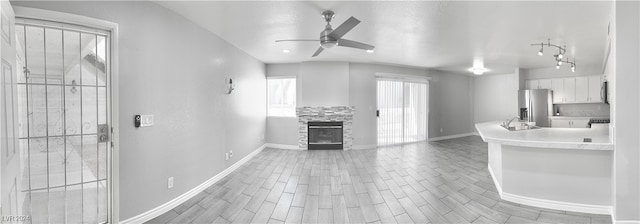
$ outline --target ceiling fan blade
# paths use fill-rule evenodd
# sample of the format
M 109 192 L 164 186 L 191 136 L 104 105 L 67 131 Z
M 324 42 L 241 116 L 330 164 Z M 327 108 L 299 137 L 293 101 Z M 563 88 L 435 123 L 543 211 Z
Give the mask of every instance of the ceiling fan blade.
M 337 40 L 339 39 L 352 29 L 357 25 L 361 22 L 360 21 L 354 17 L 352 16 L 339 26 L 331 32 L 328 36 Z
M 372 50 L 376 47 L 371 45 L 359 42 L 346 39 L 341 39 L 339 40 L 338 41 L 338 46 L 344 47 L 348 47 L 366 50 Z
M 323 47 L 319 47 L 319 49 L 311 56 L 314 57 L 315 57 L 319 55 L 324 49 Z
M 275 40 L 275 42 L 279 42 L 294 41 L 314 41 L 319 42 L 319 40 L 317 39 L 313 40 L 309 39 L 290 39 L 288 40 Z

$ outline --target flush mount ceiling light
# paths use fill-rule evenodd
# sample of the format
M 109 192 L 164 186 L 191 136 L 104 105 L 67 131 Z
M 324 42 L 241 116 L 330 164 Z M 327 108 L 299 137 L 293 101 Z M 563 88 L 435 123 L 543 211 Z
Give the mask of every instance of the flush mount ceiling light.
M 282 50 L 283 53 L 290 53 L 290 50 L 286 49 Z
M 575 72 L 575 66 L 576 68 L 575 60 L 572 62 L 568 60 L 568 58 L 563 61 L 564 54 L 566 53 L 566 44 L 564 47 L 554 44 L 551 43 L 549 38 L 547 43 L 546 44 L 541 42 L 542 43 L 531 44 L 531 46 L 539 46 L 541 47 L 539 51 L 538 50 L 538 55 L 540 56 L 544 55 L 544 47 L 553 47 L 558 49 L 558 54 L 553 55 L 555 59 L 556 65 L 556 69 L 559 69 L 563 62 L 571 65 L 571 68 L 572 72 Z
M 483 73 L 489 71 L 485 68 L 481 67 L 473 67 L 475 68 L 470 68 L 469 71 L 473 72 L 474 75 L 482 75 Z

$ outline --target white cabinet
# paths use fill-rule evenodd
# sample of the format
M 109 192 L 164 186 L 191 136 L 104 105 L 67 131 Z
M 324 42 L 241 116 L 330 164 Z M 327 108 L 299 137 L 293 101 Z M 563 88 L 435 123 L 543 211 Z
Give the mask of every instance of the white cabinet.
M 550 79 L 541 79 L 539 80 L 538 81 L 538 85 L 539 89 L 552 89 L 552 80 Z
M 564 80 L 562 79 L 553 79 L 552 81 L 552 85 L 553 103 L 564 103 L 565 96 L 564 93 Z
M 603 102 L 600 95 L 602 82 L 602 78 L 599 74 L 598 76 L 585 76 L 561 78 L 545 79 L 538 79 L 526 80 L 526 85 L 527 89 L 551 89 L 553 92 L 553 103 L 556 104 L 579 103 L 596 103 Z
M 551 120 L 551 127 L 554 128 L 569 128 L 571 127 L 570 122 L 572 121 L 568 120 Z
M 576 77 L 575 80 L 575 91 L 576 95 L 575 96 L 575 102 L 580 102 L 578 103 L 584 102 L 588 102 L 589 96 L 589 77 L 585 76 L 581 76 L 583 77 Z
M 551 122 L 551 127 L 554 128 L 587 128 L 588 122 L 589 124 L 589 119 L 552 119 Z
M 575 78 L 564 78 L 564 94 L 565 98 L 564 103 L 575 103 L 576 99 L 576 87 Z
M 602 81 L 601 76 L 589 76 L 588 81 L 589 81 L 588 90 L 588 102 L 603 102 L 603 100 L 601 94 Z
M 584 76 L 582 77 L 576 77 L 576 103 L 597 103 L 602 101 L 600 94 L 601 86 L 602 85 L 601 76 Z
M 551 89 L 552 85 L 551 79 L 533 79 L 529 80 L 526 80 L 526 89 Z
M 528 90 L 533 89 L 537 89 L 538 84 L 538 80 L 526 80 L 526 89 Z
M 571 127 L 574 128 L 587 128 L 589 121 L 588 119 L 580 119 L 578 120 L 572 120 Z

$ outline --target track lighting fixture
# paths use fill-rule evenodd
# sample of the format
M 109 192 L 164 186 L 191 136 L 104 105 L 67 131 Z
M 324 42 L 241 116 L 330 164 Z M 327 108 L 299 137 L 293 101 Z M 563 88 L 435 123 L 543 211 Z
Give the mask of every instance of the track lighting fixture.
M 543 47 L 541 47 L 540 51 L 538 53 L 539 56 L 543 56 Z
M 551 43 L 549 38 L 547 43 L 541 43 L 531 44 L 531 46 L 541 46 L 541 48 L 538 52 L 538 55 L 541 56 L 543 55 L 543 51 L 545 46 L 548 47 L 554 47 L 558 49 L 558 54 L 553 55 L 555 59 L 556 63 L 556 69 L 559 69 L 563 62 L 571 65 L 571 68 L 572 72 L 575 72 L 575 60 L 572 62 L 567 59 L 563 61 L 564 55 L 566 52 L 566 44 L 563 48 L 563 46 L 556 45 Z
M 556 65 L 556 69 L 559 69 L 562 64 L 562 63 L 566 63 L 570 65 L 571 67 L 571 71 L 574 72 L 575 72 L 576 68 L 575 60 L 573 61 L 569 61 L 568 57 L 567 59 L 563 61 L 564 60 L 559 59 L 555 60 L 557 61 Z

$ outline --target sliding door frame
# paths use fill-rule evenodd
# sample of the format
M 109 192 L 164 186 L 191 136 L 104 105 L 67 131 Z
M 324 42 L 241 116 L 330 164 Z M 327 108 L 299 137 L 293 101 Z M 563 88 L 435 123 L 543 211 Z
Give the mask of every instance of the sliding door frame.
M 430 93 L 429 95 L 430 87 L 431 77 L 422 76 L 408 75 L 389 73 L 375 73 L 376 91 L 376 104 L 375 106 L 377 110 L 379 109 L 378 104 L 378 100 L 377 96 L 378 92 L 378 81 L 381 80 L 397 81 L 403 83 L 403 106 L 406 96 L 406 92 L 404 91 L 404 87 L 405 83 L 423 83 L 427 85 L 426 92 L 427 96 L 426 109 L 426 116 L 425 120 L 426 124 L 426 135 L 427 135 L 425 140 L 408 142 L 404 142 L 384 145 L 380 145 L 378 137 L 378 125 L 376 121 L 376 142 L 377 146 L 391 146 L 417 142 L 428 141 L 429 126 L 430 100 Z M 404 130 L 405 118 L 405 113 L 403 108 L 402 119 L 403 128 Z M 403 142 L 405 138 L 405 131 L 403 130 L 402 136 Z M 376 116 L 376 120 L 380 119 Z
M 108 85 L 108 92 L 110 92 L 111 116 L 111 123 L 112 127 L 111 138 L 111 161 L 110 194 L 109 202 L 110 206 L 108 217 L 110 223 L 119 223 L 119 151 L 120 147 L 119 134 L 119 77 L 118 32 L 118 24 L 90 17 L 48 10 L 39 9 L 27 7 L 13 6 L 16 18 L 32 19 L 57 23 L 68 24 L 76 26 L 82 26 L 104 30 L 110 32 L 109 55 L 108 65 L 110 70 L 111 81 Z

